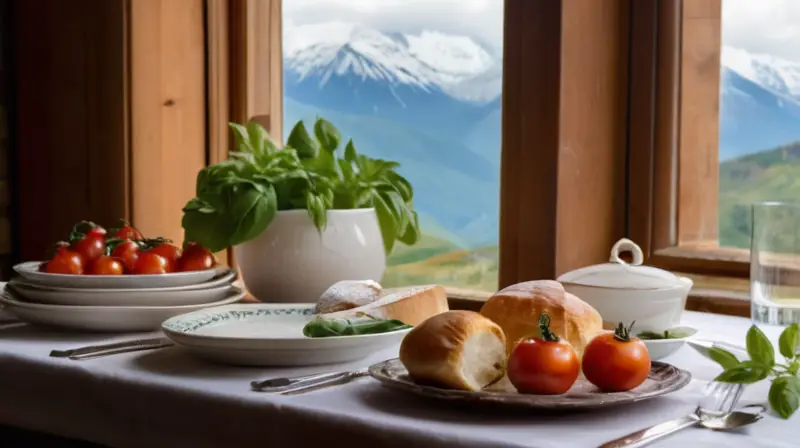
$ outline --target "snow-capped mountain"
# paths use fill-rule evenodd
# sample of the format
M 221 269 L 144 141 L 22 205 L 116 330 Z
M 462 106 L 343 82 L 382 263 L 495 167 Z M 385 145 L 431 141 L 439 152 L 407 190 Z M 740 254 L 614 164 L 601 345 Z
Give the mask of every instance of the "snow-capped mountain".
M 721 100 L 720 115 L 720 159 L 725 160 L 756 152 L 773 148 L 800 139 L 800 63 L 786 60 L 769 55 L 753 54 L 741 49 L 723 46 L 722 57 Z
M 318 87 L 324 87 L 333 77 L 356 76 L 363 81 L 370 80 L 385 83 L 392 86 L 403 85 L 420 89 L 426 92 L 441 91 L 460 100 L 471 101 L 488 101 L 496 99 L 500 93 L 500 62 L 484 48 L 469 37 L 449 35 L 434 31 L 423 31 L 418 34 L 386 33 L 353 23 L 332 22 L 326 23 L 299 25 L 287 24 L 284 34 L 284 67 L 297 76 L 299 82 L 313 76 L 318 82 Z

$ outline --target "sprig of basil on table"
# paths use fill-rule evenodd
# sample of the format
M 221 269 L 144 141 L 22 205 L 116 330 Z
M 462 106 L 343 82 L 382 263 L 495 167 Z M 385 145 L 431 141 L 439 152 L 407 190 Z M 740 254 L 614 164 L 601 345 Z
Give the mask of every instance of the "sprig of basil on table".
M 800 370 L 800 356 L 797 352 L 800 347 L 800 334 L 796 323 L 786 327 L 779 338 L 779 352 L 785 359 L 784 363 L 776 363 L 774 346 L 762 331 L 755 325 L 751 326 L 746 336 L 746 347 L 750 360 L 741 361 L 733 354 L 721 348 L 714 347 L 709 350 L 709 354 L 714 361 L 721 365 L 724 370 L 714 381 L 744 384 L 751 384 L 772 377 L 772 382 L 768 396 L 770 406 L 781 418 L 788 419 L 800 406 L 800 379 L 797 375 Z
M 327 319 L 320 316 L 317 316 L 306 324 L 303 329 L 303 334 L 308 337 L 316 338 L 338 336 L 346 336 L 385 333 L 410 328 L 412 327 L 400 321 L 391 319 L 387 320 L 379 319 L 369 316 L 361 320 L 339 319 Z
M 206 167 L 197 174 L 196 196 L 184 206 L 182 224 L 188 241 L 195 241 L 215 252 L 243 243 L 255 237 L 268 228 L 278 210 L 306 209 L 315 227 L 322 233 L 327 224 L 327 211 L 335 209 L 375 208 L 386 252 L 390 253 L 397 240 L 411 246 L 419 240 L 419 220 L 413 205 L 413 189 L 407 180 L 397 172 L 398 163 L 369 157 L 358 153 L 352 140 L 345 145 L 343 157 L 337 155 L 341 140 L 340 132 L 329 122 L 319 117 L 314 124 L 312 137 L 301 120 L 292 130 L 283 149 L 277 147 L 262 126 L 254 122 L 243 125 L 230 123 L 235 139 L 235 149 L 229 159 Z

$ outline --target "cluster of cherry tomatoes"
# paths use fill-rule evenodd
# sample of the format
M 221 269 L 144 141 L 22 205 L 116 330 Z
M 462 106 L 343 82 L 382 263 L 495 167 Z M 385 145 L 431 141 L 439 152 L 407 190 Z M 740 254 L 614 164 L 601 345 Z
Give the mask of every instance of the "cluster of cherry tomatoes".
M 573 386 L 582 370 L 586 379 L 604 392 L 621 392 L 633 389 L 643 383 L 648 376 L 651 368 L 651 361 L 647 348 L 641 340 L 630 336 L 631 327 L 625 328 L 621 322 L 613 333 L 604 333 L 597 336 L 585 347 L 581 362 L 575 349 L 568 343 L 551 332 L 549 328 L 550 317 L 543 313 L 540 319 L 541 337 L 525 339 L 519 342 L 511 353 L 508 362 L 508 378 L 520 393 L 539 394 L 561 394 L 566 392 Z
M 188 242 L 180 247 L 163 238 L 146 238 L 136 229 L 124 221 L 119 228 L 108 231 L 104 228 L 91 222 L 83 221 L 74 226 L 68 240 L 57 244 L 54 256 L 41 264 L 40 271 L 55 274 L 88 275 L 147 275 L 204 270 L 213 268 L 216 264 L 216 260 L 212 252 L 197 243 Z

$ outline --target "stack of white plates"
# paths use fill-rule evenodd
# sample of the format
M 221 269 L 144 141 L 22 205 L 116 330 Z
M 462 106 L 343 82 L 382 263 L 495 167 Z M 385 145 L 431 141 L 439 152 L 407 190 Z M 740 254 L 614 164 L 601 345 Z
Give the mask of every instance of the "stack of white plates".
M 82 331 L 128 332 L 157 330 L 165 320 L 178 315 L 206 308 L 234 303 L 242 299 L 244 295 L 243 291 L 232 284 L 236 277 L 235 271 L 227 268 L 217 268 L 201 271 L 151 275 L 134 275 L 104 276 L 51 274 L 38 271 L 39 262 L 27 262 L 13 267 L 19 276 L 7 284 L 0 299 L 0 308 L 26 322 Z

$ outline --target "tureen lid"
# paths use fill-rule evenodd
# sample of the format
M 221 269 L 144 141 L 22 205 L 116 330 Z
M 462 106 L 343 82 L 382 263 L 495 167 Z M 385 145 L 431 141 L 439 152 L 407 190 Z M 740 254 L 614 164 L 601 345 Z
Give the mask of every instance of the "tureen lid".
M 628 239 L 621 239 L 611 249 L 610 263 L 594 265 L 567 272 L 558 278 L 558 282 L 590 286 L 620 289 L 656 289 L 673 287 L 681 283 L 679 277 L 668 271 L 653 267 L 643 266 L 643 253 L 640 247 Z M 633 252 L 633 260 L 630 264 L 621 259 L 619 255 L 627 251 Z

